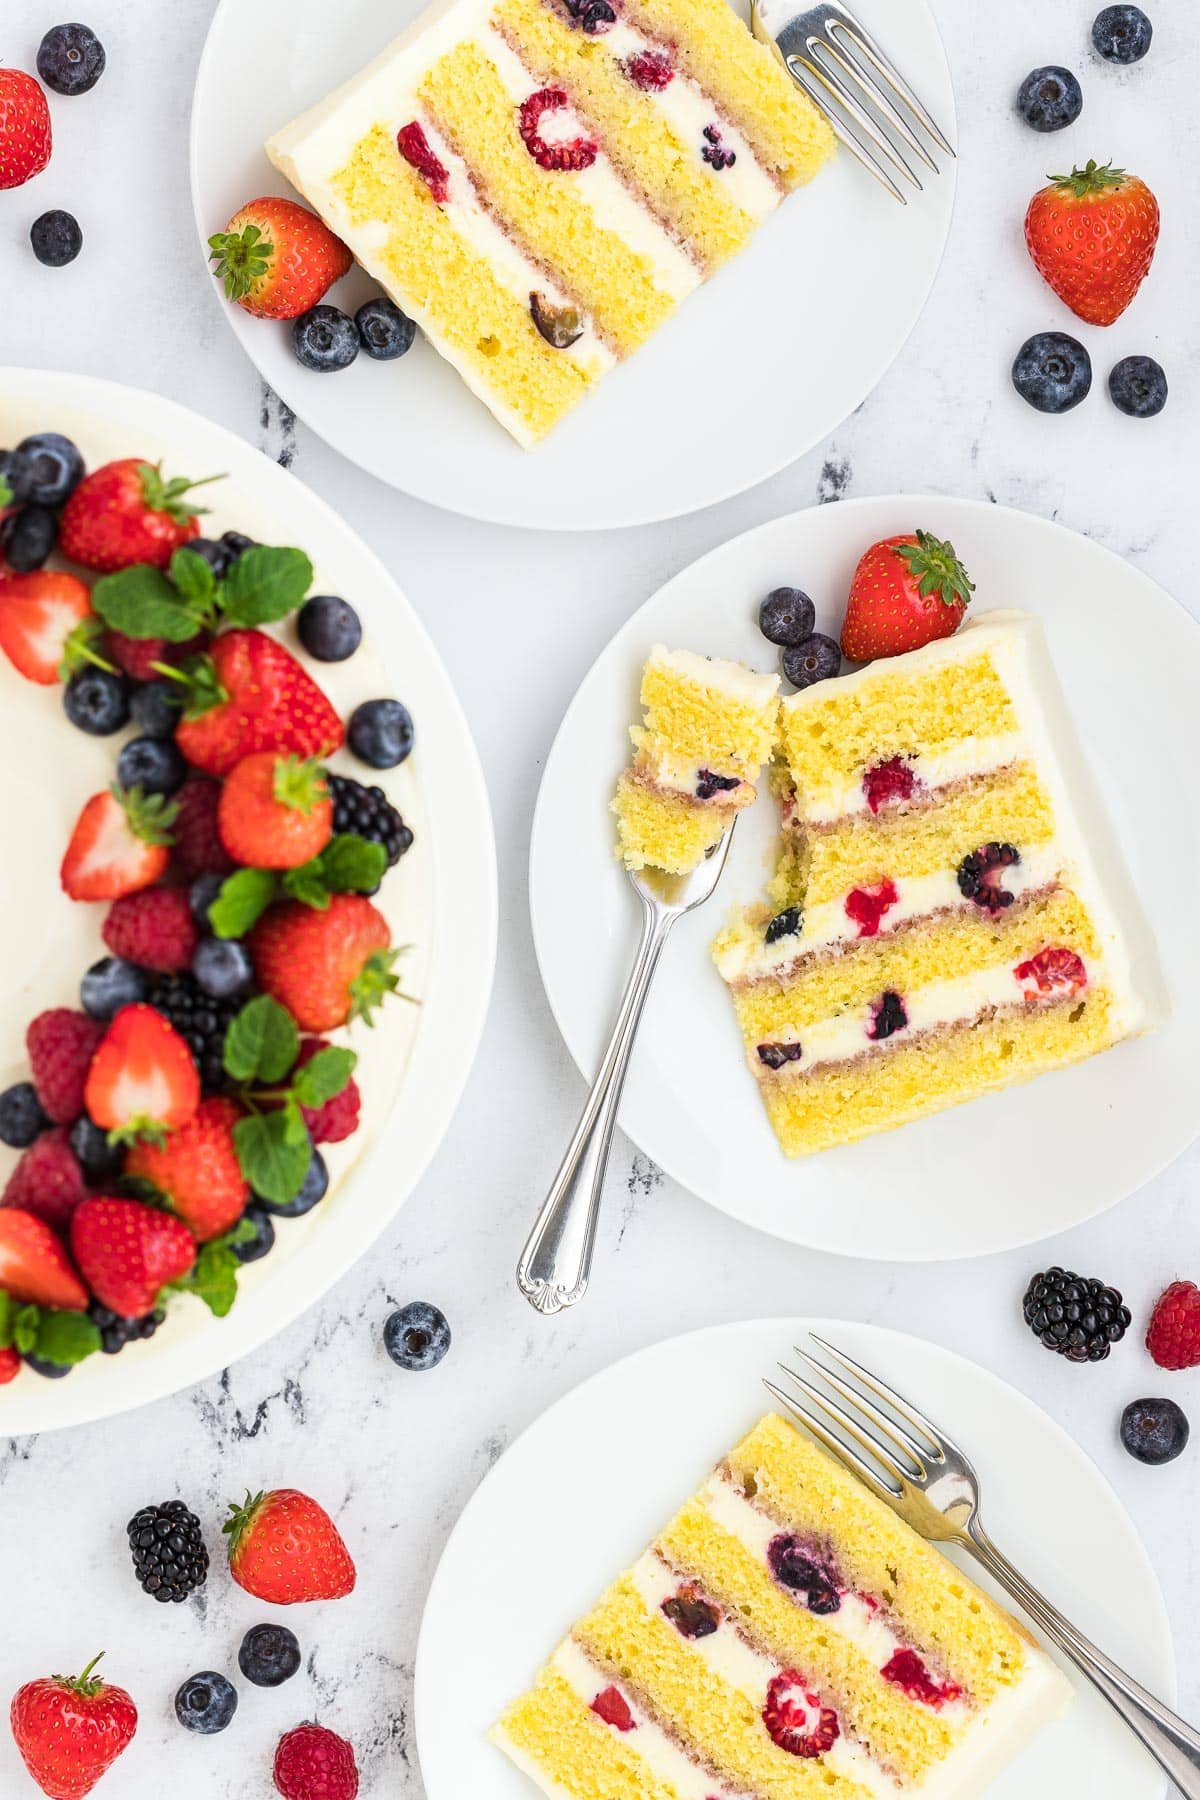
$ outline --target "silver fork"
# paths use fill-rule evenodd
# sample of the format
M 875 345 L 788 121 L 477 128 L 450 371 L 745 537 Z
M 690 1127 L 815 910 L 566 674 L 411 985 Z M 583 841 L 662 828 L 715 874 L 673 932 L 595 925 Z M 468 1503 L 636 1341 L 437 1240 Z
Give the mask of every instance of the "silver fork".
M 780 1363 L 783 1374 L 804 1399 L 800 1401 L 769 1380 L 764 1385 L 823 1445 L 926 1540 L 954 1542 L 966 1548 L 1100 1692 L 1188 1800 L 1200 1800 L 1200 1734 L 1150 1694 L 1078 1631 L 999 1551 L 982 1527 L 978 1475 L 963 1450 L 890 1386 L 814 1332 L 809 1338 L 833 1360 L 833 1368 L 795 1347 L 801 1362 L 849 1405 L 842 1406 L 798 1372 Z
M 572 1140 L 516 1267 L 518 1287 L 532 1306 L 546 1316 L 558 1313 L 581 1301 L 588 1287 L 605 1172 L 633 1044 L 654 975 L 671 932 L 678 920 L 707 901 L 720 881 L 737 820 L 691 874 L 673 876 L 654 869 L 627 873 L 642 903 L 641 939 L 604 1058 Z
M 774 49 L 795 81 L 826 117 L 845 148 L 902 204 L 908 204 L 902 180 L 920 190 L 924 187 L 910 156 L 935 175 L 940 172 L 927 144 L 953 158 L 955 153 L 951 143 L 877 41 L 838 0 L 827 0 L 797 13 L 794 0 L 751 0 L 751 22 L 755 35 Z

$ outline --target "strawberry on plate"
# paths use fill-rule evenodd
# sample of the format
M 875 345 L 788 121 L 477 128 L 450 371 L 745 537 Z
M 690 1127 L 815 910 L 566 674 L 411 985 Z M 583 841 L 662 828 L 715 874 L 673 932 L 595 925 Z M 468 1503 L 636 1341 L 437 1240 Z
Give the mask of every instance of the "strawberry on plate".
M 332 836 L 333 803 L 321 761 L 261 751 L 244 758 L 231 769 L 222 789 L 218 814 L 220 836 L 227 853 L 238 863 L 265 869 L 297 868 L 319 855 Z
M 5 1206 L 0 1209 L 0 1288 L 20 1303 L 62 1311 L 84 1312 L 88 1308 L 89 1296 L 60 1239 L 45 1221 L 20 1208 Z
M 974 588 L 951 544 L 921 530 L 884 539 L 870 547 L 860 560 L 852 580 L 840 641 L 846 657 L 861 662 L 902 654 L 954 633 L 962 620 Z
M 34 1782 L 50 1800 L 82 1800 L 130 1744 L 136 1732 L 139 1715 L 128 1692 L 95 1676 L 98 1655 L 77 1678 L 57 1676 L 30 1681 L 20 1688 L 11 1702 L 10 1723 L 16 1745 Z
M 48 104 L 40 84 L 30 75 L 12 68 L 0 67 L 0 190 L 16 188 L 44 170 L 50 159 L 52 148 L 52 131 Z
M 364 896 L 347 893 L 333 895 L 324 911 L 294 900 L 269 908 L 250 933 L 248 941 L 259 986 L 286 1008 L 303 1031 L 320 1032 L 345 1024 L 351 1017 L 362 1017 L 370 1024 L 372 1011 L 400 984 L 392 969 L 397 953 L 389 949 L 390 931 L 385 919 Z
M 165 1196 L 199 1242 L 206 1242 L 227 1232 L 241 1217 L 251 1194 L 238 1162 L 232 1133 L 242 1111 L 229 1097 L 212 1097 L 202 1100 L 191 1122 L 173 1132 L 162 1146 L 141 1142 L 134 1145 L 127 1159 L 126 1173 L 147 1180 Z
M 317 304 L 333 284 L 347 273 L 353 260 L 348 249 L 315 214 L 291 200 L 270 196 L 250 201 L 234 215 L 225 231 L 208 240 L 216 278 L 223 280 L 226 296 L 257 318 L 294 319 Z
M 64 557 L 98 572 L 114 572 L 138 563 L 165 569 L 176 551 L 199 534 L 198 510 L 185 498 L 197 484 L 183 477 L 165 480 L 160 468 L 138 458 L 127 458 L 101 466 L 83 479 L 71 495 L 61 515 L 59 546 Z
M 0 648 L 19 673 L 31 681 L 48 686 L 66 678 L 83 660 L 97 660 L 92 649 L 101 625 L 92 610 L 90 590 L 78 577 L 62 571 L 42 570 L 22 575 L 8 574 L 0 577 Z
M 192 765 L 218 778 L 227 776 L 237 762 L 254 753 L 266 751 L 289 753 L 305 758 L 327 755 L 341 745 L 344 735 L 341 719 L 320 687 L 281 643 L 256 629 L 235 629 L 218 635 L 208 656 L 194 664 L 192 700 L 176 733 L 177 746 Z
M 139 789 L 125 790 L 115 787 L 91 798 L 84 806 L 65 851 L 60 870 L 61 886 L 71 898 L 83 901 L 112 900 L 149 886 L 161 878 L 168 866 L 174 806 L 160 795 L 145 795 Z
M 229 1538 L 229 1567 L 234 1581 L 252 1596 L 269 1603 L 280 1605 L 344 1597 L 354 1589 L 357 1571 L 335 1523 L 318 1503 L 297 1490 L 283 1489 L 251 1496 L 248 1492 L 242 1504 L 231 1503 L 230 1514 L 222 1529 Z
M 200 1105 L 200 1080 L 189 1046 L 162 1015 L 145 1003 L 123 1006 L 113 1018 L 92 1059 L 85 1089 L 86 1111 L 97 1125 L 127 1137 L 161 1137 L 190 1123 Z
M 1159 236 L 1160 214 L 1156 198 L 1143 180 L 1109 164 L 1098 166 L 1093 159 L 1067 176 L 1056 176 L 1031 199 L 1025 222 L 1025 239 L 1034 264 L 1061 300 L 1080 318 L 1095 325 L 1110 325 L 1127 309 L 1150 268 Z
M 185 1278 L 194 1266 L 197 1246 L 186 1226 L 172 1215 L 135 1200 L 99 1196 L 83 1202 L 71 1220 L 71 1248 L 76 1261 L 93 1294 L 105 1306 L 122 1317 L 138 1317 L 155 1309 L 164 1288 Z

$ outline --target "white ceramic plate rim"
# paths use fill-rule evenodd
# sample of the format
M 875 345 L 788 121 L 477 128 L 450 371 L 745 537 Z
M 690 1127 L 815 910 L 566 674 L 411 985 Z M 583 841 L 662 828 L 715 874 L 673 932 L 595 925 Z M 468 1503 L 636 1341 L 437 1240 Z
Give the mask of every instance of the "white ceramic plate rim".
M 196 445 L 234 481 L 253 482 L 283 519 L 301 512 L 350 544 L 370 564 L 374 584 L 365 619 L 384 606 L 404 627 L 407 680 L 421 694 L 423 791 L 432 839 L 437 922 L 422 1013 L 399 1098 L 388 1121 L 347 1178 L 348 1189 L 388 1162 L 387 1200 L 370 1208 L 346 1204 L 335 1209 L 260 1288 L 242 1295 L 229 1315 L 171 1345 L 162 1354 L 108 1360 L 108 1382 L 77 1391 L 73 1382 L 22 1381 L 2 1391 L 3 1430 L 14 1435 L 87 1423 L 150 1403 L 210 1377 L 281 1331 L 328 1292 L 390 1224 L 428 1166 L 446 1133 L 470 1073 L 490 1001 L 498 926 L 497 877 L 493 829 L 483 774 L 468 723 L 432 641 L 391 573 L 325 500 L 236 434 L 159 395 L 105 380 L 52 371 L 0 368 L 0 391 L 40 399 L 50 419 L 56 407 L 121 418 L 133 434 L 141 424 L 165 441 L 177 436 L 182 447 Z

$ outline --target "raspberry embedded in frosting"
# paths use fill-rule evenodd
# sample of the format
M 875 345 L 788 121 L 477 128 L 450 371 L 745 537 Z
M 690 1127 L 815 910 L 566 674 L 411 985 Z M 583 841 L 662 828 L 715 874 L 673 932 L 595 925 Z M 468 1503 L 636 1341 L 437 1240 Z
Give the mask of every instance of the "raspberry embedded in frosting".
M 865 798 L 872 814 L 877 814 L 885 803 L 908 800 L 921 784 L 910 766 L 902 757 L 896 756 L 866 769 L 862 783 Z
M 636 1729 L 636 1722 L 627 1701 L 615 1686 L 610 1686 L 598 1692 L 590 1704 L 590 1709 L 607 1724 L 624 1734 Z
M 764 1725 L 773 1742 L 787 1753 L 806 1758 L 814 1758 L 828 1752 L 840 1735 L 840 1724 L 835 1710 L 822 1705 L 818 1694 L 809 1689 L 806 1677 L 794 1670 L 787 1670 L 773 1678 L 769 1685 L 762 1715 Z
M 936 1709 L 950 1702 L 961 1698 L 963 1691 L 960 1685 L 952 1681 L 937 1682 L 918 1653 L 908 1648 L 898 1649 L 880 1671 L 883 1679 L 898 1687 L 908 1696 Z
M 847 917 L 858 926 L 859 938 L 872 937 L 878 934 L 883 917 L 898 902 L 898 892 L 894 883 L 888 878 L 870 889 L 856 888 L 849 893 L 844 904 Z
M 622 65 L 627 76 L 634 85 L 646 91 L 660 91 L 669 85 L 675 75 L 675 70 L 666 54 L 658 50 L 644 49 L 628 57 Z
M 520 134 L 529 153 L 542 169 L 554 172 L 583 171 L 594 163 L 598 154 L 598 144 L 581 136 L 556 142 L 542 135 L 541 122 L 545 114 L 568 109 L 569 101 L 565 90 L 555 87 L 547 87 L 533 93 L 521 104 L 519 123 Z
M 1082 990 L 1087 984 L 1086 966 L 1077 953 L 1064 946 L 1048 946 L 1012 969 L 1015 979 L 1022 984 L 1025 999 L 1034 1000 L 1047 996 L 1068 997 Z
M 413 121 L 401 128 L 397 135 L 397 143 L 401 154 L 424 180 L 435 202 L 443 205 L 449 198 L 449 172 L 433 151 L 423 127 L 419 122 Z

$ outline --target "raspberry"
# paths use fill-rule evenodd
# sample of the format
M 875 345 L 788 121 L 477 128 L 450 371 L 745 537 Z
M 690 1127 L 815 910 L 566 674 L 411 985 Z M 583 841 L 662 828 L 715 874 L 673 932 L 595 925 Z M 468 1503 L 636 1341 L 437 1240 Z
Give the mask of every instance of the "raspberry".
M 762 1714 L 763 1722 L 773 1742 L 788 1753 L 806 1758 L 813 1758 L 828 1752 L 840 1735 L 840 1726 L 836 1711 L 822 1706 L 818 1695 L 808 1690 L 806 1678 L 795 1670 L 788 1670 L 774 1677 L 769 1685 Z
M 1154 1308 L 1146 1338 L 1147 1349 L 1155 1363 L 1161 1368 L 1176 1371 L 1200 1365 L 1200 1289 L 1191 1281 L 1175 1281 L 1166 1288 Z
M 606 1723 L 624 1734 L 636 1729 L 636 1722 L 625 1698 L 615 1686 L 609 1686 L 598 1693 L 590 1704 L 590 1709 Z
M 343 1090 L 319 1108 L 301 1108 L 313 1144 L 338 1142 L 350 1137 L 358 1127 L 361 1102 L 360 1092 L 352 1077 Z M 328 1047 L 326 1040 L 316 1037 L 302 1040 L 295 1068 L 301 1067 L 318 1051 Z
M 207 634 L 202 633 L 182 644 L 172 644 L 163 639 L 151 638 L 132 638 L 110 630 L 106 637 L 107 648 L 112 660 L 134 681 L 147 682 L 155 680 L 158 673 L 155 664 L 178 666 L 189 656 L 201 650 L 207 642 Z
M 34 1214 L 56 1230 L 65 1229 L 75 1209 L 87 1195 L 82 1170 L 69 1145 L 67 1126 L 59 1125 L 47 1130 L 23 1153 L 13 1169 L 0 1200 L 0 1205 L 16 1207 Z
M 1087 975 L 1084 963 L 1077 953 L 1065 947 L 1057 946 L 1044 949 L 1014 967 L 1014 977 L 1023 984 L 1026 999 L 1033 1000 L 1046 995 L 1068 997 L 1082 990 L 1087 984 Z
M 120 898 L 113 903 L 102 927 L 103 941 L 112 953 L 127 962 L 161 973 L 178 973 L 189 967 L 199 939 L 186 888 L 148 888 Z
M 898 901 L 898 893 L 894 883 L 889 879 L 870 889 L 853 889 L 844 903 L 847 916 L 859 927 L 859 938 L 873 937 L 878 934 L 883 917 Z
M 103 1027 L 81 1011 L 61 1008 L 44 1012 L 32 1021 L 26 1031 L 26 1048 L 39 1101 L 48 1117 L 57 1123 L 70 1124 L 84 1111 L 84 1087 L 91 1059 L 103 1033 Z
M 867 769 L 863 777 L 863 790 L 872 814 L 877 814 L 882 806 L 891 801 L 901 801 L 909 799 L 920 784 L 912 769 L 902 758 L 897 756 Z
M 553 172 L 580 171 L 589 167 L 595 162 L 598 151 L 597 144 L 581 137 L 552 143 L 541 136 L 539 126 L 544 113 L 567 108 L 569 104 L 567 94 L 560 88 L 548 87 L 532 93 L 521 105 L 519 127 L 522 138 L 529 153 L 542 169 Z
M 193 778 L 186 781 L 174 797 L 178 812 L 172 827 L 174 868 L 188 882 L 205 873 L 230 873 L 235 865 L 222 844 L 217 827 L 217 810 L 221 791 L 218 783 L 204 778 Z
M 433 151 L 422 126 L 414 120 L 400 129 L 397 138 L 399 151 L 426 183 L 434 200 L 442 205 L 449 199 L 449 173 Z
M 907 1696 L 935 1708 L 962 1697 L 962 1688 L 952 1681 L 936 1682 L 921 1657 L 910 1648 L 898 1649 L 880 1671 L 883 1678 L 901 1689 Z
M 639 88 L 651 91 L 664 89 L 673 80 L 675 72 L 668 57 L 662 52 L 651 50 L 642 50 L 624 60 L 623 68 L 629 79 Z
M 354 1800 L 359 1791 L 359 1775 L 352 1746 L 337 1734 L 314 1723 L 306 1723 L 284 1734 L 277 1747 L 274 1762 L 274 1783 L 285 1800 Z

